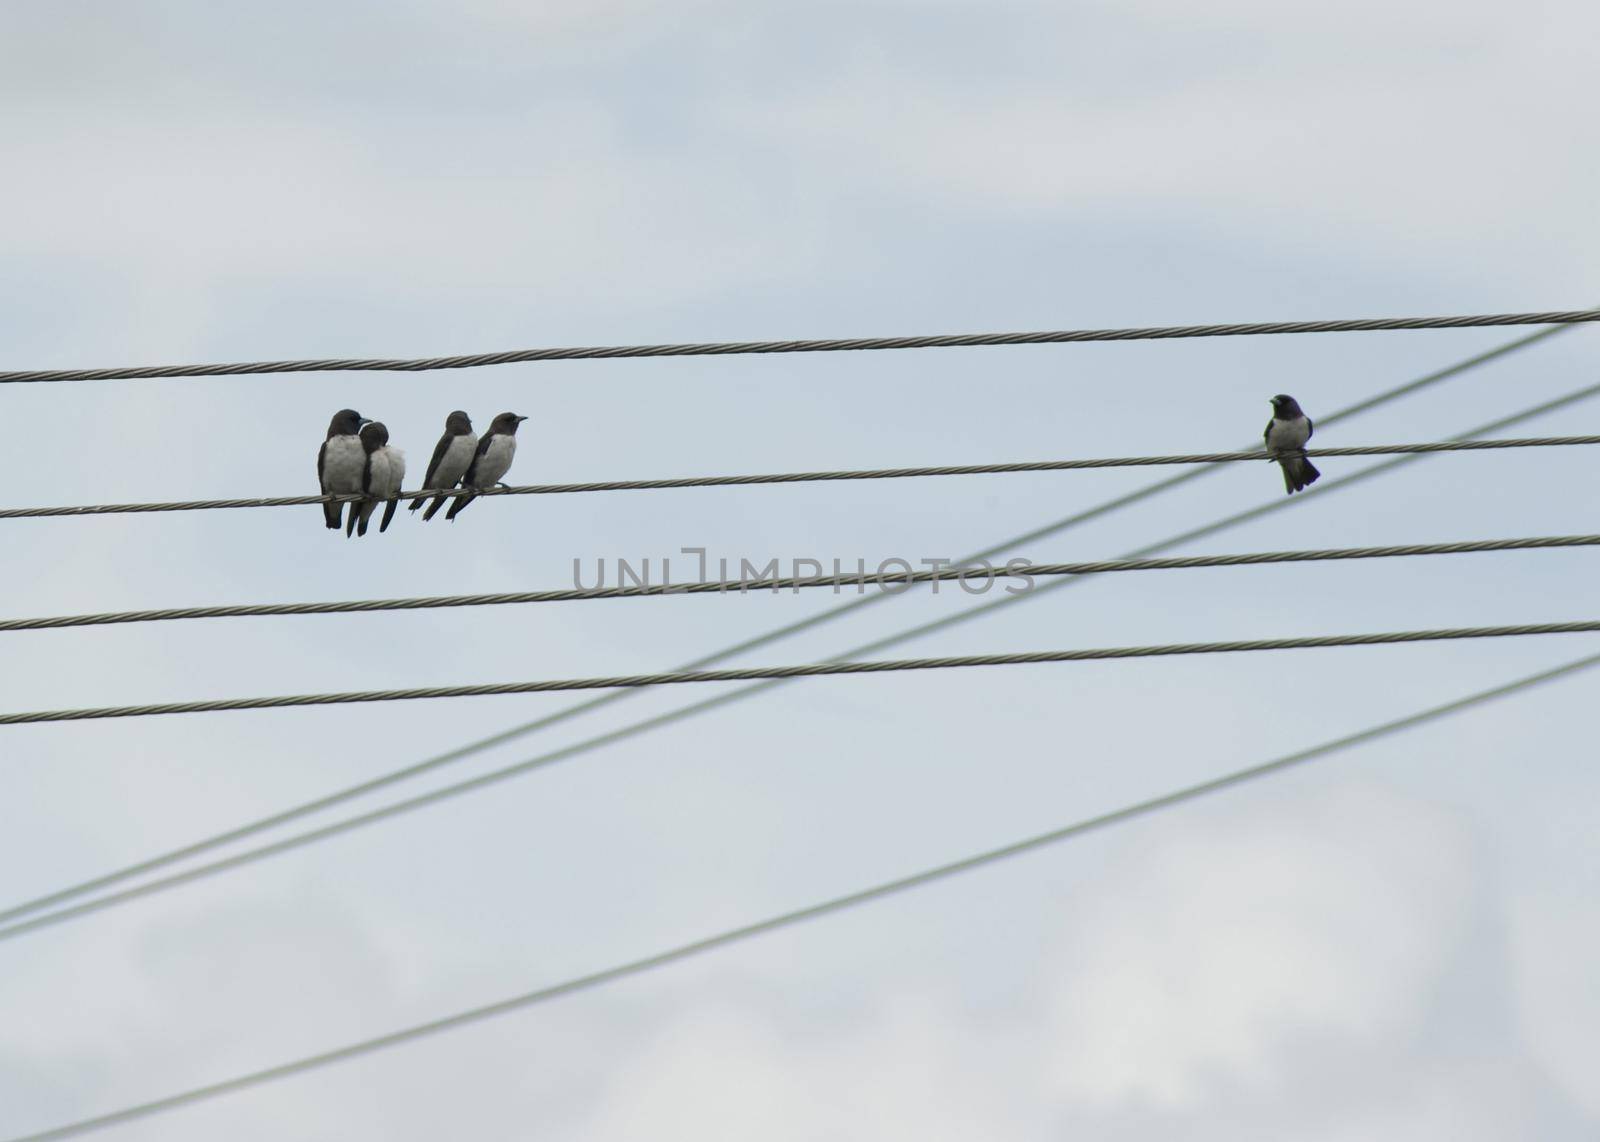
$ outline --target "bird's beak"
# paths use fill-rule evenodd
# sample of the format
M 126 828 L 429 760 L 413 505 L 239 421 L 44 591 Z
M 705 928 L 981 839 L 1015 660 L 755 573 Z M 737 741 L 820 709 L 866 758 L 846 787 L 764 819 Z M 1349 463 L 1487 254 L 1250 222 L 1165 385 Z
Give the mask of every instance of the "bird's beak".
M 526 416 L 518 416 L 516 419 L 519 424 L 530 418 Z
M 364 417 L 360 419 L 360 424 L 363 426 L 374 422 L 373 418 L 364 418 Z

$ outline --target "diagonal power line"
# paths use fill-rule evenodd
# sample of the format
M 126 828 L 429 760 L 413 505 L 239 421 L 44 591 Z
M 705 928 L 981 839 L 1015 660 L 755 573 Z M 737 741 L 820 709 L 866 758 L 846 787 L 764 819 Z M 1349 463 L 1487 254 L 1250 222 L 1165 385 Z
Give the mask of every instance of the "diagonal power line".
M 1438 329 L 1600 322 L 1600 310 L 1570 310 L 1459 316 L 1240 323 L 1111 329 L 831 339 L 690 343 L 530 349 L 443 357 L 402 359 L 316 359 L 217 364 L 106 368 L 79 370 L 29 370 L 0 372 L 0 383 L 51 382 L 339 371 L 430 371 L 556 360 L 742 355 L 993 346 L 1308 333 Z
M 783 678 L 758 682 L 635 722 L 505 767 L 213 861 L 26 919 L 0 930 L 3 939 L 110 908 L 244 866 L 427 807 L 711 711 L 785 684 Z M 517 727 L 402 770 L 192 844 L 19 904 L 0 914 L 0 922 L 15 919 L 171 865 L 410 776 L 520 735 L 526 727 Z M 1007 596 L 859 645 L 830 660 L 839 661 L 875 652 L 977 618 L 995 609 L 1086 580 L 1065 577 L 1023 594 Z M 1234 514 L 1127 553 L 1126 558 L 1140 558 L 1237 526 L 1292 505 L 1298 500 L 1281 499 Z M 1482 425 L 1461 435 L 1462 439 L 1494 432 L 1600 395 L 1600 384 L 1583 388 Z M 1425 458 L 1403 455 L 1349 475 L 1324 482 L 1312 494 L 1325 496 Z M 527 724 L 534 729 L 552 725 L 635 691 L 619 690 Z M 778 631 L 791 632 L 892 595 L 868 595 Z M 685 668 L 690 669 L 782 636 L 771 632 Z M 1201 475 L 1209 469 L 1198 469 L 1140 490 L 1144 493 Z M 1001 546 L 968 558 L 975 559 L 1002 552 Z
M 1412 728 L 1414 728 L 1600 665 L 1600 655 L 1593 655 L 1253 766 L 1073 823 L 1051 831 L 684 944 L 647 956 L 364 1040 L 51 1129 L 13 1138 L 6 1142 L 51 1142 L 177 1109 L 491 1019 L 642 974 L 740 942 L 812 921 L 990 866 L 1086 834 L 1165 810 Z
M 155 871 L 421 775 L 631 697 L 634 692 L 620 689 L 562 709 L 378 776 L 14 905 L 0 912 L 0 923 Z M 1520 336 L 1319 418 L 1324 428 L 1428 389 L 1572 330 L 1574 325 L 1555 325 Z M 540 756 L 437 792 L 440 798 L 451 796 L 680 720 L 782 683 L 760 683 L 593 737 L 566 750 Z M 1175 489 L 1221 469 L 1206 466 L 1178 473 L 966 555 L 958 562 L 973 563 L 1062 532 Z M 758 634 L 681 664 L 677 669 L 690 670 L 710 666 L 885 601 L 889 594 L 863 596 Z M 427 803 L 409 799 L 338 824 L 353 828 Z M 1549 405 L 1538 405 L 1521 418 L 1515 416 L 1462 435 L 1464 439 L 1484 435 L 1550 411 Z M 879 640 L 848 653 L 868 653 L 896 643 L 895 639 Z M 1130 558 L 1156 554 L 1164 546 L 1159 543 L 1132 553 Z M 295 838 L 291 842 L 306 843 L 321 836 L 321 830 Z M 1173 540 L 1173 545 L 1199 536 L 1186 532 Z M 930 628 L 925 624 L 907 632 L 910 639 Z M 276 845 L 254 851 L 262 855 L 281 850 Z M 1218 522 L 1218 531 L 1230 526 L 1234 516 Z M 214 864 L 196 872 L 197 876 L 219 868 Z M 1589 396 L 1587 390 L 1571 396 L 1574 401 Z M 1341 480 L 1323 483 L 1323 494 Z

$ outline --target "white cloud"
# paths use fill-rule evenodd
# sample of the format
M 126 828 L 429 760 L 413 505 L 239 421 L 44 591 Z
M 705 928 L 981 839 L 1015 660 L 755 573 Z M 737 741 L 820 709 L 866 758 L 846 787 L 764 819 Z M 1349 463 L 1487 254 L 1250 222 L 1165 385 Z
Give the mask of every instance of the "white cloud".
M 520 285 L 555 297 L 600 290 L 610 299 L 694 292 L 761 278 L 765 267 L 808 263 L 803 220 L 783 230 L 760 225 L 760 187 L 744 184 L 716 162 L 633 153 L 621 143 L 614 120 L 602 109 L 558 100 L 520 114 L 472 124 L 418 121 L 404 147 L 382 129 L 288 114 L 188 111 L 157 120 L 115 112 L 88 123 L 17 117 L 0 127 L 11 161 L 50 170 L 48 180 L 8 180 L 0 189 L 0 212 L 27 221 L 3 242 L 11 256 L 93 258 L 162 285 L 176 278 L 249 279 L 268 276 L 410 282 L 416 287 Z
M 1072 907 L 1066 950 L 1057 965 L 1054 1001 L 1061 1036 L 1055 1071 L 1063 1095 L 1095 1105 L 1140 1100 L 1177 1108 L 1201 1105 L 1215 1081 L 1265 1088 L 1277 1078 L 1284 1038 L 1305 1030 L 1382 1040 L 1415 1026 L 1461 920 L 1468 877 L 1461 839 L 1440 815 L 1368 790 L 1341 794 L 1309 812 L 1297 805 L 1280 821 L 1263 812 L 1199 827 L 1174 826 L 1107 883 L 1086 908 Z
M 783 1034 L 755 1008 L 714 1004 L 678 1020 L 617 1071 L 604 1106 L 574 1135 L 592 1139 L 695 1138 L 736 1142 L 758 1137 L 780 1142 L 849 1137 L 927 1141 L 1020 1136 L 1026 1119 L 996 1080 L 997 1047 L 1008 1060 L 1016 1057 L 1012 1047 L 955 1024 L 947 1013 L 900 994 L 852 1027 Z
M 1541 798 L 1538 846 L 1542 860 L 1535 874 L 1538 883 L 1509 901 L 1510 947 L 1518 1026 L 1523 1045 L 1586 1111 L 1600 1118 L 1600 1083 L 1596 1082 L 1596 1029 L 1600 1027 L 1600 972 L 1595 971 L 1600 949 L 1600 924 L 1595 915 L 1595 900 L 1600 888 L 1600 852 L 1596 851 L 1591 797 L 1567 803 Z
M 1371 258 L 1405 253 L 1456 254 L 1485 257 L 1485 245 L 1540 249 L 1597 189 L 1584 131 L 1555 109 L 1581 102 L 1593 62 L 1574 44 L 1600 34 L 1600 14 L 1590 5 L 1547 5 L 1548 20 L 1508 20 L 1487 5 L 1301 5 L 1287 24 L 1280 5 L 1245 1 L 1219 6 L 1150 2 L 1035 11 L 1016 17 L 1026 34 L 991 43 L 974 25 L 972 50 L 989 66 L 974 67 L 948 43 L 941 54 L 921 54 L 889 33 L 858 38 L 814 84 L 728 102 L 719 109 L 733 129 L 762 135 L 780 124 L 794 168 L 849 169 L 888 196 L 968 210 L 1017 209 L 1034 218 L 1116 219 L 1105 225 L 1203 224 L 1214 230 L 1320 244 L 1331 232 L 1363 238 Z

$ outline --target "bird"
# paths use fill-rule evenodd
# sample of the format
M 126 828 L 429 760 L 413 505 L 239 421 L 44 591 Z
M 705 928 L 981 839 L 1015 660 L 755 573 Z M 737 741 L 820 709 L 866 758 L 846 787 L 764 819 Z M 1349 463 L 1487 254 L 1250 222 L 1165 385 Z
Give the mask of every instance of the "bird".
M 494 417 L 488 432 L 479 440 L 472 462 L 462 480 L 463 487 L 478 490 L 502 485 L 501 480 L 511 465 L 516 449 L 516 434 L 519 424 L 528 418 L 507 411 Z M 471 491 L 458 497 L 447 513 L 447 520 L 453 520 L 475 497 Z
M 359 433 L 366 420 L 353 409 L 342 409 L 333 416 L 318 455 L 318 473 L 321 492 L 324 496 L 361 493 L 366 460 Z M 329 501 L 323 503 L 326 528 L 339 529 L 344 502 Z M 356 513 L 352 504 L 351 515 Z
M 357 534 L 364 537 L 371 517 L 380 499 L 387 502 L 380 525 L 380 532 L 387 530 L 398 505 L 397 494 L 401 488 L 405 472 L 405 461 L 403 452 L 388 445 L 389 434 L 385 425 L 375 420 L 362 425 L 359 436 L 365 455 L 362 491 L 367 498 L 352 506 L 347 527 L 347 538 L 353 526 Z M 360 509 L 357 523 L 357 505 Z
M 1270 398 L 1274 416 L 1269 422 L 1264 433 L 1265 448 L 1282 467 L 1287 495 L 1304 490 L 1316 481 L 1321 474 L 1305 455 L 1305 445 L 1313 434 L 1313 423 L 1293 397 L 1280 394 Z
M 444 435 L 438 441 L 422 484 L 423 489 L 454 489 L 466 473 L 474 457 L 479 441 L 466 412 L 457 410 L 450 413 L 446 419 Z M 445 502 L 446 497 L 436 496 L 423 516 L 424 521 L 431 520 Z M 427 498 L 419 496 L 410 503 L 409 510 L 416 512 Z

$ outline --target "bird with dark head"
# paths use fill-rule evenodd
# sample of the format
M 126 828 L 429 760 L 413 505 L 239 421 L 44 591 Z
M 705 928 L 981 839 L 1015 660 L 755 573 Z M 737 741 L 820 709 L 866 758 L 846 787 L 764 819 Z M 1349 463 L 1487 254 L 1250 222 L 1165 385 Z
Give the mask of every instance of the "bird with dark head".
M 389 435 L 386 426 L 379 422 L 371 421 L 361 427 L 359 435 L 365 458 L 362 491 L 366 498 L 352 506 L 347 525 L 347 538 L 353 527 L 357 535 L 365 536 L 371 515 L 380 501 L 386 502 L 385 512 L 380 525 L 380 532 L 385 531 L 394 516 L 398 503 L 397 495 L 404 479 L 405 463 L 403 452 L 388 445 Z
M 1313 423 L 1293 397 L 1285 394 L 1280 394 L 1271 398 L 1273 413 L 1264 433 L 1265 448 L 1282 469 L 1287 495 L 1304 490 L 1317 480 L 1321 474 L 1305 455 L 1305 446 L 1313 434 Z
M 333 416 L 318 455 L 318 471 L 319 483 L 323 496 L 361 493 L 366 456 L 358 434 L 365 421 L 356 410 L 342 409 Z M 332 501 L 323 503 L 326 528 L 339 529 L 343 502 Z M 352 503 L 351 515 L 354 519 L 356 508 Z
M 516 449 L 516 435 L 519 424 L 529 418 L 505 411 L 495 417 L 488 432 L 480 439 L 471 463 L 462 480 L 463 487 L 478 490 L 504 485 L 500 482 L 511 465 Z M 476 496 L 470 491 L 459 496 L 447 513 L 447 520 L 453 520 Z
M 480 441 L 466 412 L 458 410 L 450 413 L 446 419 L 444 435 L 438 441 L 422 484 L 423 490 L 448 490 L 456 487 L 469 469 Z M 445 502 L 445 496 L 435 496 L 423 517 L 424 521 L 431 520 Z M 408 506 L 415 513 L 428 497 L 418 496 Z

